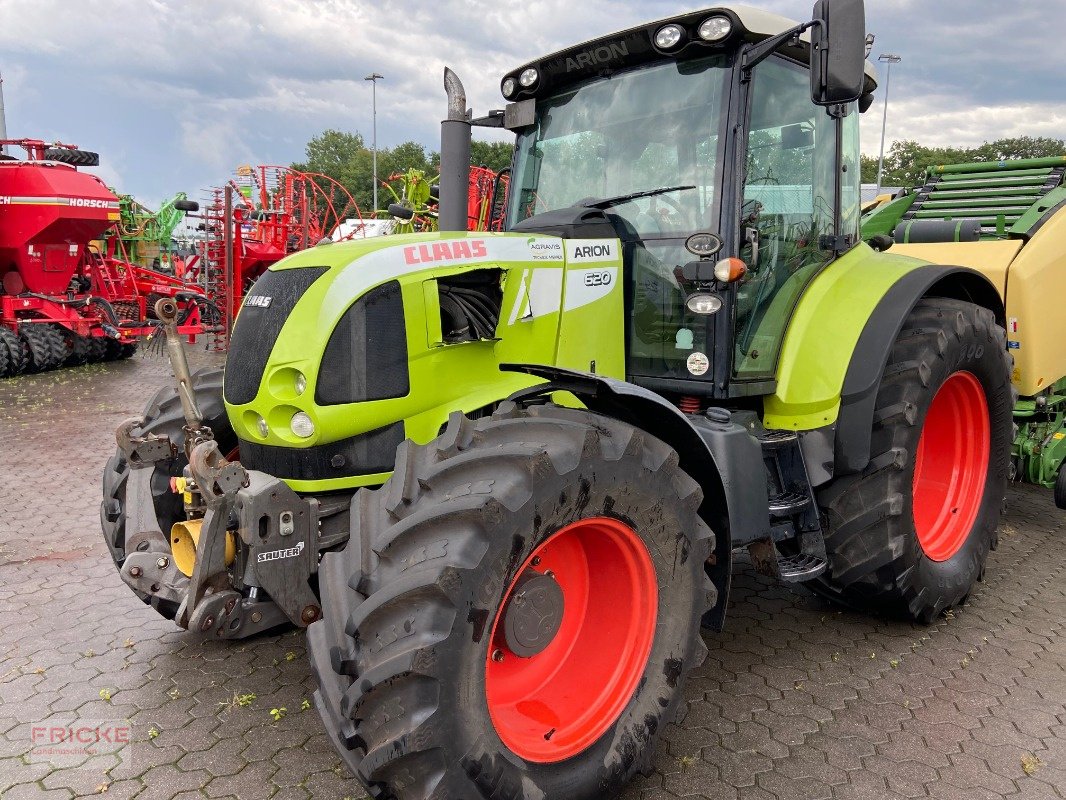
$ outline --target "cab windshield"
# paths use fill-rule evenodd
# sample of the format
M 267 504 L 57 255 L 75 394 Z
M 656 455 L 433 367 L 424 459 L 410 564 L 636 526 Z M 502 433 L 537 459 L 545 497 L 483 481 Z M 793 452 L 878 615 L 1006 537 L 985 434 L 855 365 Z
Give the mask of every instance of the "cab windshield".
M 697 231 L 718 228 L 713 214 L 716 158 L 723 96 L 728 73 L 726 57 L 717 56 L 686 62 L 673 61 L 590 81 L 538 104 L 536 124 L 518 137 L 514 180 L 517 191 L 511 192 L 508 213 L 509 227 L 529 216 L 578 204 L 662 189 L 669 190 L 611 205 L 611 211 L 627 220 L 643 239 L 682 237 Z

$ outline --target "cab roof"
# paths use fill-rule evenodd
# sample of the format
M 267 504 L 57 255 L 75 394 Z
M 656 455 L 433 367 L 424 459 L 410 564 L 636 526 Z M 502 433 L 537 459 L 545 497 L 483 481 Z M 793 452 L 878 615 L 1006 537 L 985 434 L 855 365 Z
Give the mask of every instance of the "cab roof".
M 507 73 L 501 83 L 501 87 L 510 79 L 515 82 L 516 90 L 505 98 L 512 101 L 541 96 L 564 86 L 592 77 L 606 76 L 616 71 L 667 58 L 683 60 L 730 52 L 742 43 L 756 43 L 796 27 L 799 23 L 781 15 L 744 5 L 728 4 L 664 18 L 578 44 L 527 63 Z M 713 16 L 726 16 L 732 23 L 734 30 L 720 42 L 704 42 L 696 33 L 701 23 Z M 686 33 L 680 44 L 668 50 L 658 48 L 654 42 L 655 33 L 668 24 L 679 25 Z M 780 49 L 785 55 L 806 62 L 810 37 L 806 31 L 800 35 L 801 46 L 785 46 Z M 866 83 L 865 92 L 872 92 L 877 86 L 877 71 L 868 60 L 865 64 Z M 537 80 L 527 87 L 521 85 L 519 77 L 530 68 L 537 71 Z

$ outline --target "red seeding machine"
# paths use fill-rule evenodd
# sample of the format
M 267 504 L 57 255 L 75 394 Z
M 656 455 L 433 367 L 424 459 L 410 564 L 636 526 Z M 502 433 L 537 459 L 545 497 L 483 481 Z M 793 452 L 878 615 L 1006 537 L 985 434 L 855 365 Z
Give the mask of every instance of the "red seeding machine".
M 136 350 L 138 341 L 154 333 L 158 324 L 149 318 L 151 305 L 159 298 L 168 297 L 178 303 L 181 334 L 192 337 L 205 332 L 205 320 L 217 317 L 209 300 L 194 285 L 125 261 L 120 254 L 93 244 L 120 219 L 120 200 L 100 179 L 78 168 L 98 166 L 99 155 L 70 145 L 30 139 L 2 140 L 0 154 L 0 378 L 94 361 L 128 358 Z M 16 147 L 23 151 L 22 158 L 11 154 Z

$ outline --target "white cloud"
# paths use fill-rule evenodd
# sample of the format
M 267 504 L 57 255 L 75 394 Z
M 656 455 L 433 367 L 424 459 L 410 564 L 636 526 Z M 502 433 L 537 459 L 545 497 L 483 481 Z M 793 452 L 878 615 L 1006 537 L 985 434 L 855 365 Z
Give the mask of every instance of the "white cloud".
M 370 87 L 362 78 L 374 70 L 386 76 L 378 85 L 378 140 L 383 147 L 412 139 L 436 149 L 444 109 L 443 66 L 453 66 L 466 85 L 469 103 L 479 114 L 502 105 L 497 82 L 508 69 L 561 47 L 693 7 L 687 0 L 541 0 L 444 0 L 432 3 L 360 0 L 261 0 L 251 3 L 157 0 L 0 0 L 0 48 L 11 132 L 70 139 L 96 151 L 129 182 L 125 189 L 156 199 L 222 182 L 238 163 L 285 163 L 302 158 L 304 141 L 328 127 L 371 133 Z M 915 139 L 928 144 L 974 144 L 1008 135 L 1065 135 L 1061 87 L 1066 81 L 1066 68 L 1048 20 L 1063 17 L 1062 0 L 1031 0 L 1004 13 L 994 0 L 868 0 L 869 27 L 879 35 L 875 52 L 900 52 L 905 61 L 894 70 L 888 137 Z M 810 0 L 747 0 L 766 9 L 794 17 L 809 14 Z M 863 119 L 864 151 L 876 153 L 880 136 L 880 103 Z

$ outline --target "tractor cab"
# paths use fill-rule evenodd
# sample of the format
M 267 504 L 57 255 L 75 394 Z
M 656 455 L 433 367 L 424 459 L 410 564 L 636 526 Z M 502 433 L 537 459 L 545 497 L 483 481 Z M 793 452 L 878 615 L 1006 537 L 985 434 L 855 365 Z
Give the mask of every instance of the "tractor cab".
M 872 73 L 846 94 L 812 102 L 811 53 L 862 62 L 863 30 L 843 31 L 863 22 L 843 17 L 849 7 L 840 3 L 832 11 L 841 16 L 813 26 L 816 46 L 810 46 L 811 24 L 797 26 L 782 17 L 746 7 L 712 9 L 663 20 L 580 45 L 519 67 L 503 79 L 501 89 L 520 119 L 506 218 L 508 230 L 553 233 L 575 237 L 616 236 L 621 240 L 626 280 L 626 379 L 660 392 L 723 398 L 766 394 L 772 388 L 785 327 L 805 287 L 836 255 L 857 243 L 860 211 L 858 101 L 874 89 Z

